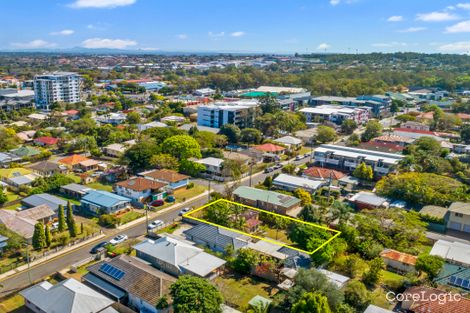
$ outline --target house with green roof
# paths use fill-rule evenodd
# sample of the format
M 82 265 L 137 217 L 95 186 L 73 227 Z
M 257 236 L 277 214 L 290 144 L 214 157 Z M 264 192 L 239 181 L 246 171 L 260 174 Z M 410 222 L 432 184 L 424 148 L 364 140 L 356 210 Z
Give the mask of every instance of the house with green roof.
M 301 200 L 295 197 L 288 195 L 272 191 L 259 189 L 245 186 L 239 186 L 233 193 L 235 201 L 251 206 L 261 209 L 281 214 L 285 214 L 289 211 L 296 208 L 300 205 Z
M 9 151 L 12 153 L 21 158 L 32 157 L 41 154 L 41 151 L 32 147 L 26 146 L 22 146 L 22 147 Z

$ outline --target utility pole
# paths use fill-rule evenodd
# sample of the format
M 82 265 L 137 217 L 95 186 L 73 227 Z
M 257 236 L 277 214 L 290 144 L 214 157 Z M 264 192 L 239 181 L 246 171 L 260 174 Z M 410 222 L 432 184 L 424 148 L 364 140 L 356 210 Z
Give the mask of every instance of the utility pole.
M 249 187 L 252 187 L 252 170 L 254 162 L 252 159 L 250 163 L 249 183 Z
M 210 202 L 211 198 L 211 197 L 210 193 L 211 195 L 210 189 L 211 191 L 211 181 L 209 178 L 208 183 L 208 202 Z
M 145 205 L 146 219 L 146 232 L 148 237 L 149 233 L 149 226 L 148 228 L 149 224 L 148 211 L 148 205 Z
M 30 269 L 30 261 L 28 245 L 26 242 L 26 256 L 28 267 L 28 277 L 30 285 L 32 285 L 32 281 Z

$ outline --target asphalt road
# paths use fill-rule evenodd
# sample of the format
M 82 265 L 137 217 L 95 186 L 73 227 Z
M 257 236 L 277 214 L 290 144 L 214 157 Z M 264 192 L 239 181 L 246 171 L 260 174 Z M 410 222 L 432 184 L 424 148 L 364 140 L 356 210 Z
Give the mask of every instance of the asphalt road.
M 113 237 L 119 234 L 125 234 L 129 236 L 129 238 L 136 238 L 146 234 L 146 223 L 145 221 L 122 231 L 115 231 L 106 236 L 72 251 L 62 254 L 57 257 L 35 266 L 31 267 L 30 272 L 32 282 L 36 282 L 41 280 L 45 277 L 49 276 L 65 268 L 90 256 L 89 250 L 100 241 L 108 241 Z M 28 271 L 22 271 L 1 281 L 0 282 L 0 298 L 19 291 L 30 284 L 28 273 Z M 160 215 L 152 215 L 151 221 L 157 219 L 163 220 L 165 222 L 170 222 L 176 219 L 182 206 L 176 206 L 173 210 L 165 212 Z M 207 202 L 207 197 L 203 197 L 186 204 L 188 206 L 199 207 Z
M 111 231 L 106 231 L 106 236 L 74 250 L 61 254 L 54 258 L 45 262 L 31 267 L 29 271 L 32 283 L 40 281 L 45 277 L 51 276 L 55 273 L 72 265 L 90 256 L 89 250 L 100 241 L 108 241 L 113 237 L 119 234 L 125 234 L 130 238 L 137 238 L 146 234 L 146 223 L 145 221 L 122 231 L 115 230 Z M 28 271 L 22 271 L 5 279 L 0 282 L 0 298 L 16 292 L 30 285 Z M 157 219 L 163 220 L 165 222 L 170 222 L 176 219 L 182 206 L 178 206 L 170 211 L 160 214 L 151 214 L 150 222 Z M 251 178 L 253 186 L 263 181 L 267 177 L 281 172 L 281 168 L 270 173 L 255 173 Z M 184 206 L 199 207 L 208 202 L 208 197 L 201 197 L 186 204 Z M 225 184 L 211 182 L 211 191 L 215 191 L 223 192 L 225 188 Z M 282 162 L 282 164 L 294 163 L 299 166 L 308 162 L 311 158 L 304 158 L 298 161 L 291 160 Z M 241 185 L 249 186 L 250 178 L 246 177 L 241 180 Z M 199 184 L 208 185 L 208 180 L 196 179 L 195 182 Z

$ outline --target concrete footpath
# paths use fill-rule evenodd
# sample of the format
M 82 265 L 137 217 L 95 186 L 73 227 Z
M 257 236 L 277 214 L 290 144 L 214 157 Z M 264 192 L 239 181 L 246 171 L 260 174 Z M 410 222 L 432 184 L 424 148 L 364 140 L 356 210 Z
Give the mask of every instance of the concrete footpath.
M 119 232 L 121 231 L 142 223 L 146 221 L 146 217 L 145 216 L 125 224 L 121 225 L 109 232 L 103 233 L 97 236 L 89 238 L 89 239 L 74 245 L 64 248 L 59 251 L 50 254 L 34 261 L 29 264 L 25 264 L 7 272 L 0 274 L 0 281 L 1 281 L 20 272 L 24 271 L 28 269 L 28 267 L 33 267 L 40 264 L 61 256 L 77 249 L 90 243 Z M 176 203 L 168 207 L 158 211 L 149 213 L 148 218 L 152 219 L 166 212 L 171 211 L 179 207 L 184 207 L 186 204 L 207 196 L 208 196 L 208 191 L 204 192 L 181 203 Z
M 90 238 L 77 244 L 64 248 L 59 251 L 50 254 L 33 261 L 28 264 L 23 265 L 4 273 L 0 275 L 0 281 L 27 269 L 36 265 L 43 263 L 56 257 L 74 250 L 106 236 L 105 234 L 101 233 L 101 234 Z

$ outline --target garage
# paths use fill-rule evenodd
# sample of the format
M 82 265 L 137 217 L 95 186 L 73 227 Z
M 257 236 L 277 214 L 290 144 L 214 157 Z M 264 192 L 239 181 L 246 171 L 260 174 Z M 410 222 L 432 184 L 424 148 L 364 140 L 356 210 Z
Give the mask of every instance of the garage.
M 464 224 L 463 231 L 464 232 L 470 233 L 470 225 L 468 224 Z
M 448 226 L 449 229 L 460 231 L 462 228 L 462 224 L 457 222 L 450 222 Z

